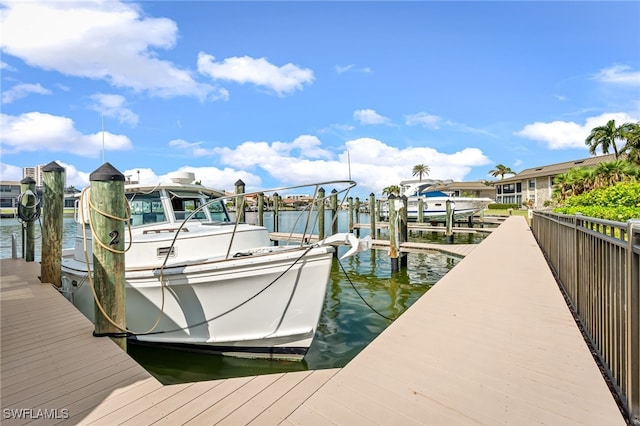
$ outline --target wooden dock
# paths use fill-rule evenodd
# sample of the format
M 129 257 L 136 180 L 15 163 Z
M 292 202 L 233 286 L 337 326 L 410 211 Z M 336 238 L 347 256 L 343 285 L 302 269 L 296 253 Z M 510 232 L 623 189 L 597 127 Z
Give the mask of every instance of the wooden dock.
M 554 424 L 621 425 L 626 424 L 564 301 L 543 256 L 523 218 L 513 216 L 497 229 L 344 368 L 286 373 L 163 386 L 108 339 L 91 337 L 92 325 L 51 286 L 38 283 L 39 265 L 18 260 L 0 261 L 1 354 L 0 367 L 2 424 L 169 424 L 285 424 L 290 425 L 323 424 Z
M 463 257 L 467 255 L 479 245 L 475 244 L 441 244 L 412 242 L 404 242 L 399 244 L 399 253 L 405 253 L 434 252 L 439 252 L 460 257 Z M 318 235 L 307 235 L 292 233 L 270 233 L 271 240 L 295 242 L 300 242 L 303 237 L 306 242 L 318 242 Z M 387 240 L 374 239 L 372 242 L 372 249 L 388 249 L 391 241 Z

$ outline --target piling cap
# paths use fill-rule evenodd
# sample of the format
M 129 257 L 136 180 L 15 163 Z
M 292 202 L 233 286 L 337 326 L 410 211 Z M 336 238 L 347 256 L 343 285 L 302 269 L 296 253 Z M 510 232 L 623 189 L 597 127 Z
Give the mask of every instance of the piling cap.
M 90 174 L 90 181 L 101 181 L 105 182 L 112 181 L 125 181 L 125 176 L 121 173 L 108 162 L 107 162 Z
M 53 161 L 47 164 L 48 165 L 43 166 L 42 171 L 45 172 L 63 172 L 66 170 L 56 162 L 54 161 Z
M 26 177 L 20 181 L 21 184 L 25 184 L 27 185 L 34 184 L 36 183 L 34 179 L 30 177 Z
M 240 179 L 238 179 L 235 183 L 234 185 L 237 186 L 243 186 L 246 184 Z

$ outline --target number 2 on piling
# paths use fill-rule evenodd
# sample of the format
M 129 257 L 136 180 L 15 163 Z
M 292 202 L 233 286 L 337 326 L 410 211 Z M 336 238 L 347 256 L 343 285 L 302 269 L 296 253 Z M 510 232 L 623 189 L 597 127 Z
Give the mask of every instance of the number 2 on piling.
M 109 245 L 115 245 L 119 243 L 118 236 L 119 236 L 119 232 L 117 230 L 113 230 L 108 234 L 111 238 Z

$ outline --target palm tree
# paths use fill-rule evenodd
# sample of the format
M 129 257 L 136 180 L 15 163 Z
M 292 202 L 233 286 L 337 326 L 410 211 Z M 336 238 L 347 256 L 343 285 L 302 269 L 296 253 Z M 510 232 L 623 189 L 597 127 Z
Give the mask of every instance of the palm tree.
M 430 170 L 429 166 L 422 164 L 418 164 L 413 167 L 412 171 L 412 175 L 415 176 L 419 176 L 419 181 L 421 181 L 423 176 L 428 176 L 430 172 Z
M 392 185 L 383 189 L 383 195 L 385 194 L 390 195 L 394 194 L 395 195 L 399 195 L 400 193 L 400 187 L 397 185 Z
M 512 169 L 502 164 L 497 164 L 499 165 L 496 165 L 495 169 L 490 170 L 489 173 L 494 177 L 500 176 L 502 180 L 503 179 L 505 174 L 511 174 L 515 175 L 516 173 L 512 171 Z
M 616 141 L 625 141 L 629 135 L 630 130 L 632 138 L 634 134 L 634 129 L 637 124 L 633 123 L 625 123 L 620 126 L 616 127 L 615 120 L 609 120 L 606 125 L 596 127 L 592 129 L 590 135 L 586 138 L 585 143 L 589 148 L 590 154 L 595 155 L 598 147 L 601 147 L 603 153 L 608 155 L 610 147 L 614 150 L 614 154 L 616 161 L 619 157 L 620 153 L 617 147 Z M 627 146 L 625 145 L 623 151 Z
M 621 153 L 625 153 L 629 161 L 640 165 L 640 123 L 627 123 L 625 128 L 623 131 L 623 135 L 626 141 L 625 146 L 621 149 Z

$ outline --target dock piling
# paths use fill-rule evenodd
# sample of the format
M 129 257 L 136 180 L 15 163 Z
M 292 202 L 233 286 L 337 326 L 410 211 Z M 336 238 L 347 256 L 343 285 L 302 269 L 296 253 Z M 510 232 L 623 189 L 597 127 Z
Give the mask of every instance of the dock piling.
M 400 239 L 399 239 L 401 243 L 408 242 L 408 199 L 405 195 L 400 198 L 402 205 L 402 207 L 399 213 L 399 217 Z M 406 268 L 408 263 L 407 253 L 403 253 L 399 252 L 400 264 L 400 268 Z
M 376 204 L 375 195 L 374 193 L 370 193 L 369 199 L 370 221 L 370 235 L 372 239 L 375 239 L 377 235 L 376 234 Z
M 43 174 L 43 206 L 41 260 L 41 279 L 43 283 L 50 283 L 59 288 L 61 285 L 61 269 L 62 249 L 64 202 L 65 169 L 55 162 L 51 162 L 42 168 Z
M 264 226 L 264 194 L 265 193 L 262 192 L 258 193 L 257 205 L 258 203 L 258 225 L 260 226 Z
M 455 204 L 448 200 L 446 202 L 446 209 L 445 228 L 446 226 L 445 235 L 445 241 L 450 244 L 453 243 L 454 238 L 453 237 L 453 232 L 452 225 L 453 227 L 454 218 Z
M 272 195 L 273 201 L 273 207 L 274 217 L 273 232 L 275 233 L 279 232 L 279 212 L 280 198 L 279 194 L 276 192 Z M 279 244 L 278 240 L 274 241 L 274 245 L 279 245 Z
M 360 222 L 360 215 L 361 203 L 359 197 L 355 197 L 355 222 L 359 224 Z M 360 235 L 360 230 L 359 226 L 356 230 L 356 235 L 359 239 Z
M 108 162 L 90 174 L 90 218 L 92 225 L 93 275 L 95 292 L 97 297 L 95 309 L 95 335 L 119 335 L 126 326 L 125 293 L 124 221 L 126 220 L 126 202 L 124 192 L 124 176 Z M 126 336 L 111 337 L 113 341 L 126 351 Z
M 245 223 L 245 200 L 244 196 L 239 196 L 235 198 L 235 207 L 237 218 L 238 223 Z M 243 194 L 245 191 L 245 185 L 243 181 L 239 179 L 235 183 L 235 194 Z
M 423 223 L 424 221 L 424 200 L 421 198 L 419 198 L 417 204 L 417 222 L 419 223 Z
M 399 253 L 398 235 L 397 226 L 397 220 L 396 199 L 395 195 L 391 194 L 388 198 L 389 226 L 389 237 L 390 241 L 389 250 L 389 255 L 391 262 L 391 272 L 397 272 L 400 270 L 398 257 Z
M 323 240 L 325 237 L 325 189 L 321 187 L 318 190 L 318 230 L 319 240 Z
M 22 221 L 22 241 L 23 257 L 26 262 L 33 262 L 35 250 L 35 221 L 37 218 L 38 201 L 36 191 L 36 183 L 33 178 L 28 177 L 21 180 L 21 193 L 20 202 L 17 208 L 19 216 Z
M 331 192 L 330 203 L 331 207 L 332 227 L 332 235 L 336 235 L 338 232 L 338 203 L 337 190 L 334 188 Z
M 353 232 L 354 218 L 353 203 L 353 199 L 352 197 L 348 197 L 348 232 Z

